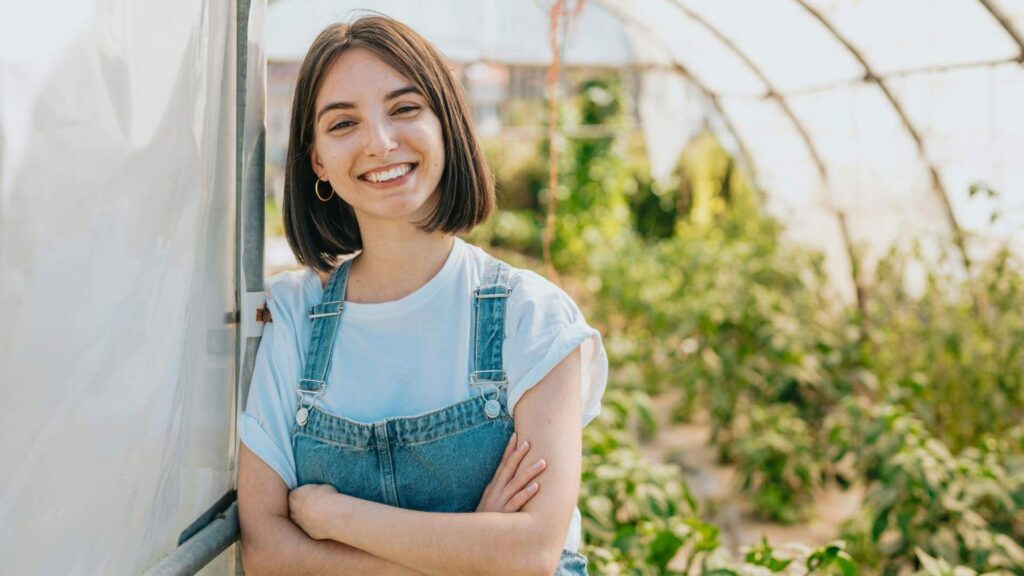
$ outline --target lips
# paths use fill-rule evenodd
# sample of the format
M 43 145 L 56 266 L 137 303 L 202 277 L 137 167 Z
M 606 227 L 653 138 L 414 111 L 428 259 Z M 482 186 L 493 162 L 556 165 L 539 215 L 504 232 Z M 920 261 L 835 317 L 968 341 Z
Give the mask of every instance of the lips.
M 397 179 L 402 177 L 413 171 L 417 167 L 417 163 L 395 163 L 376 168 L 357 177 L 365 181 L 373 183 L 379 183 Z

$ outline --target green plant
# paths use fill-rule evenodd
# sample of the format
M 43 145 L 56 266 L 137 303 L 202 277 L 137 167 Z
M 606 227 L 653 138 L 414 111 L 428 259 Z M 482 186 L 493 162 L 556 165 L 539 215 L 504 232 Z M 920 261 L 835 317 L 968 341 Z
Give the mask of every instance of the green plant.
M 751 549 L 741 561 L 734 560 L 720 545 L 718 528 L 700 519 L 697 503 L 676 466 L 650 464 L 638 451 L 638 434 L 649 425 L 649 400 L 642 391 L 610 390 L 602 415 L 584 430 L 584 460 L 580 502 L 585 541 L 582 550 L 590 559 L 590 572 L 594 574 L 646 576 L 677 575 L 737 576 L 766 569 L 772 573 L 858 575 L 858 568 L 840 541 L 813 550 L 802 549 L 786 551 L 777 550 L 766 541 Z
M 866 315 L 870 326 L 864 352 L 889 398 L 916 414 L 930 431 L 956 451 L 976 443 L 983 435 L 1001 432 L 1024 419 L 1024 276 L 1020 262 L 1006 246 L 989 259 L 975 263 L 975 278 L 964 279 L 951 261 L 955 253 L 949 248 L 929 256 L 920 244 L 906 251 L 893 249 L 878 265 Z M 908 289 L 906 281 L 911 269 L 917 269 L 923 280 L 916 291 Z
M 764 406 L 754 406 L 750 413 L 748 430 L 735 442 L 734 451 L 743 488 L 750 494 L 757 511 L 773 520 L 785 523 L 793 523 L 806 518 L 806 509 L 817 489 L 821 486 L 823 474 L 816 442 L 806 422 L 798 416 L 795 408 L 788 404 L 771 404 Z
M 466 240 L 474 244 L 487 245 L 493 247 L 510 249 L 529 254 L 534 254 L 540 252 L 540 226 L 534 214 L 527 210 L 503 210 L 496 213 L 484 223 L 476 227 L 471 233 L 466 236 Z
M 891 574 L 916 570 L 1001 571 L 1020 574 L 1019 542 L 1024 541 L 1024 432 L 1024 267 L 1008 248 L 976 262 L 970 279 L 956 270 L 956 251 L 948 244 L 891 253 L 870 270 L 860 268 L 862 307 L 841 302 L 826 275 L 823 255 L 787 243 L 781 223 L 761 212 L 758 194 L 711 134 L 702 134 L 687 147 L 672 181 L 654 184 L 644 173 L 644 160 L 623 129 L 567 140 L 560 157 L 554 264 L 589 292 L 587 318 L 601 330 L 611 365 L 611 382 L 602 419 L 584 430 L 587 455 L 581 505 L 594 571 L 601 574 L 735 573 L 824 570 L 847 574 L 856 564 Z M 674 411 L 680 419 L 707 409 L 721 457 L 739 464 L 744 491 L 764 513 L 777 519 L 793 520 L 805 513 L 808 495 L 825 479 L 868 485 L 866 513 L 845 528 L 846 550 L 837 544 L 791 557 L 765 543 L 738 565 L 718 546 L 714 527 L 703 523 L 676 469 L 649 465 L 639 454 L 637 442 L 654 431 L 646 396 L 669 387 L 681 389 L 683 401 Z M 586 84 L 562 113 L 567 126 L 621 126 L 626 105 L 615 80 L 599 79 Z M 541 214 L 524 208 L 479 231 L 490 243 L 538 254 Z M 542 162 L 519 159 L 507 164 L 526 187 L 543 197 Z M 905 282 L 914 269 L 922 272 L 919 288 Z
M 871 479 L 863 514 L 845 527 L 843 537 L 850 540 L 859 558 L 890 573 L 917 567 L 918 550 L 977 571 L 1005 570 L 1015 574 L 1024 574 L 1024 493 L 1024 452 L 1015 437 L 1017 432 L 998 438 L 988 437 L 978 445 L 955 456 L 942 441 L 933 436 L 920 419 L 896 405 L 869 407 L 849 405 L 854 413 L 850 418 L 833 418 L 832 436 L 845 436 L 858 454 L 858 466 L 864 477 Z M 844 425 L 856 425 L 859 429 L 841 434 L 836 429 Z

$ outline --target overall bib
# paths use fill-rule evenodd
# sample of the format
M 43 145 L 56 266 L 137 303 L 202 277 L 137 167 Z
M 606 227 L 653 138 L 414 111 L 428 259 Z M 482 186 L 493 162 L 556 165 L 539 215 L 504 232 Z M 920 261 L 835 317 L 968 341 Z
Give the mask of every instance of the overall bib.
M 437 512 L 474 512 L 486 486 L 495 472 L 515 425 L 507 409 L 507 380 L 501 364 L 506 299 L 509 294 L 509 265 L 489 256 L 482 285 L 474 291 L 473 372 L 470 379 L 471 398 L 418 416 L 388 418 L 369 425 L 327 413 L 316 406 L 318 398 L 325 393 L 335 337 L 342 312 L 351 259 L 345 261 L 329 278 L 321 302 L 310 309 L 312 331 L 303 374 L 296 389 L 300 397 L 292 438 L 298 484 L 330 484 L 340 493 L 401 508 Z M 587 575 L 587 558 L 571 550 L 563 550 L 556 576 Z

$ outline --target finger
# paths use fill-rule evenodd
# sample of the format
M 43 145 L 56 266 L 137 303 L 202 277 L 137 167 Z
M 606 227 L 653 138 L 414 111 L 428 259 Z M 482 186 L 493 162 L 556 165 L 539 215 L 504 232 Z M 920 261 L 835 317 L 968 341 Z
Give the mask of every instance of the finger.
M 490 490 L 490 485 L 485 489 L 477 506 L 475 510 L 476 512 L 480 512 L 485 510 L 488 502 Z
M 504 493 L 510 495 L 515 494 L 524 488 L 546 468 L 546 460 L 542 458 L 537 460 L 528 466 L 522 466 L 517 472 L 514 478 L 508 484 Z
M 503 470 L 510 456 L 514 451 L 516 447 L 518 438 L 517 434 L 514 431 L 507 443 L 500 462 L 496 472 L 492 479 L 492 484 L 494 479 L 498 477 L 500 472 Z
M 498 486 L 504 486 L 509 484 L 518 471 L 521 462 L 530 448 L 530 443 L 523 440 L 510 456 L 508 461 L 502 470 L 499 479 Z
M 515 448 L 517 443 L 517 435 L 514 431 L 506 445 L 501 461 L 504 462 L 509 456 Z
M 508 458 L 513 451 L 516 443 L 517 436 L 514 432 L 507 442 L 501 459 L 485 489 L 485 496 L 488 490 L 497 485 L 499 479 L 505 475 L 505 470 L 507 466 Z
M 505 512 L 518 512 L 539 490 L 539 485 L 536 481 L 530 484 L 530 485 L 516 493 L 506 504 L 503 510 Z
M 481 497 L 480 503 L 478 504 L 477 511 L 485 509 L 492 490 L 495 484 L 495 480 L 502 471 L 507 461 L 508 457 L 512 452 L 516 444 L 517 435 L 514 431 L 508 441 L 497 469 L 494 475 L 485 487 Z

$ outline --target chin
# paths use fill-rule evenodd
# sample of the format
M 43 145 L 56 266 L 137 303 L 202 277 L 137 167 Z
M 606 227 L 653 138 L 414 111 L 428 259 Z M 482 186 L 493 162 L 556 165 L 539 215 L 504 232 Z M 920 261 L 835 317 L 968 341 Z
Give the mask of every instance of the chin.
M 432 205 L 428 206 L 423 203 L 403 203 L 384 207 L 371 213 L 374 217 L 384 220 L 399 220 L 409 222 L 414 222 L 428 218 L 433 209 Z

